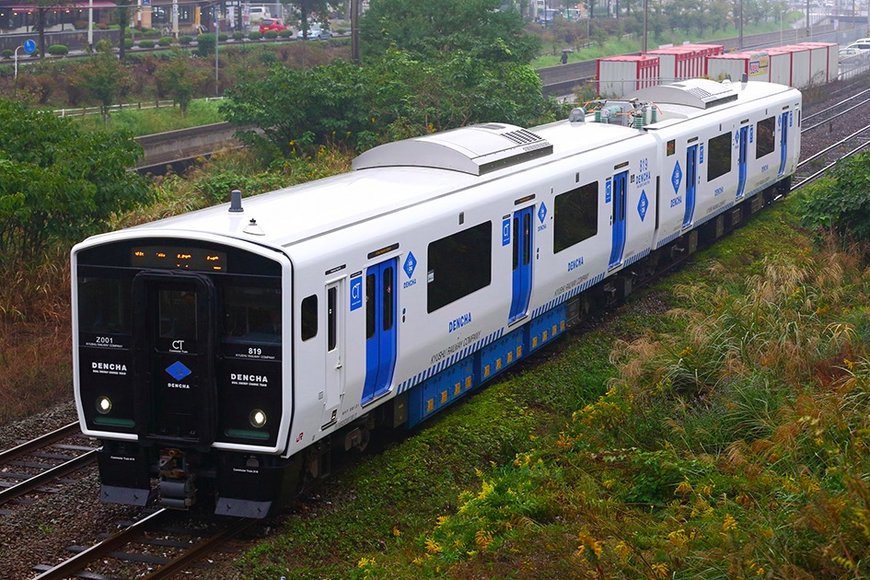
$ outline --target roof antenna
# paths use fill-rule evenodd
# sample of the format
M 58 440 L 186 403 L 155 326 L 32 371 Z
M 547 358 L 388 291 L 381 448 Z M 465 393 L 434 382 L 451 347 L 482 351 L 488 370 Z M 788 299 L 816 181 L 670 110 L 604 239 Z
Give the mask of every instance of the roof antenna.
M 741 77 L 741 82 L 745 84 L 746 83 L 748 82 L 748 74 L 744 72 Z
M 230 206 L 228 211 L 231 213 L 237 213 L 244 212 L 244 210 L 241 203 L 242 199 L 242 195 L 240 189 L 235 189 L 231 191 L 231 195 Z

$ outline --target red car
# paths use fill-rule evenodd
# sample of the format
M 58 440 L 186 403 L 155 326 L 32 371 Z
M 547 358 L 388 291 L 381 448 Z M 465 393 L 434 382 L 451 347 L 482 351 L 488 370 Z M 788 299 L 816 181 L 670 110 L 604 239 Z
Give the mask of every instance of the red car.
M 282 20 L 278 18 L 263 18 L 260 23 L 259 28 L 259 33 L 265 33 L 269 31 L 274 31 L 279 32 L 285 30 L 287 30 L 287 26 L 283 24 Z

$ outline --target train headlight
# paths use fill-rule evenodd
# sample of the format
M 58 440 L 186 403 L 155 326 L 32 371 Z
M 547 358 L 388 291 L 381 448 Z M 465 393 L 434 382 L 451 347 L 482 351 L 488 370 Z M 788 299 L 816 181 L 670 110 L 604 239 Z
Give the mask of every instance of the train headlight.
M 97 398 L 96 407 L 97 411 L 101 414 L 107 414 L 111 411 L 112 407 L 112 403 L 111 399 L 107 396 L 101 396 Z
M 249 420 L 251 425 L 256 428 L 260 428 L 264 427 L 267 421 L 267 415 L 263 410 L 259 409 L 255 409 L 250 413 Z

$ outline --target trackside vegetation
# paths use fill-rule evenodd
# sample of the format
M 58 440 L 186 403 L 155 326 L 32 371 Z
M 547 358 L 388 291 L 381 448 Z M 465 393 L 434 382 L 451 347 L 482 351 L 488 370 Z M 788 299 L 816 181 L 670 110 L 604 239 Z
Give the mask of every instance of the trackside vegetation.
M 775 205 L 676 273 L 642 292 L 586 333 L 575 332 L 557 346 L 424 427 L 412 437 L 375 456 L 368 457 L 321 488 L 282 523 L 279 534 L 249 551 L 237 564 L 240 576 L 258 578 L 345 578 L 790 577 L 864 577 L 870 573 L 870 452 L 870 277 L 862 245 L 802 227 L 800 213 L 815 190 Z

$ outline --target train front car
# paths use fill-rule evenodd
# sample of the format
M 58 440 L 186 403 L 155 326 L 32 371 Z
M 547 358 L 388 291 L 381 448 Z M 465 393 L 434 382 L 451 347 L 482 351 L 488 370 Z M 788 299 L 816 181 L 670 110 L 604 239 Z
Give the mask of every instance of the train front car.
M 265 517 L 278 494 L 284 462 L 279 456 L 286 443 L 291 416 L 290 315 L 282 306 L 285 289 L 289 288 L 290 262 L 283 254 L 252 244 L 202 233 L 199 239 L 131 230 L 89 239 L 72 249 L 72 287 L 74 387 L 82 432 L 101 440 L 99 465 L 102 501 L 143 506 L 157 495 L 163 506 L 185 508 L 200 500 L 216 497 L 216 513 L 246 517 Z

